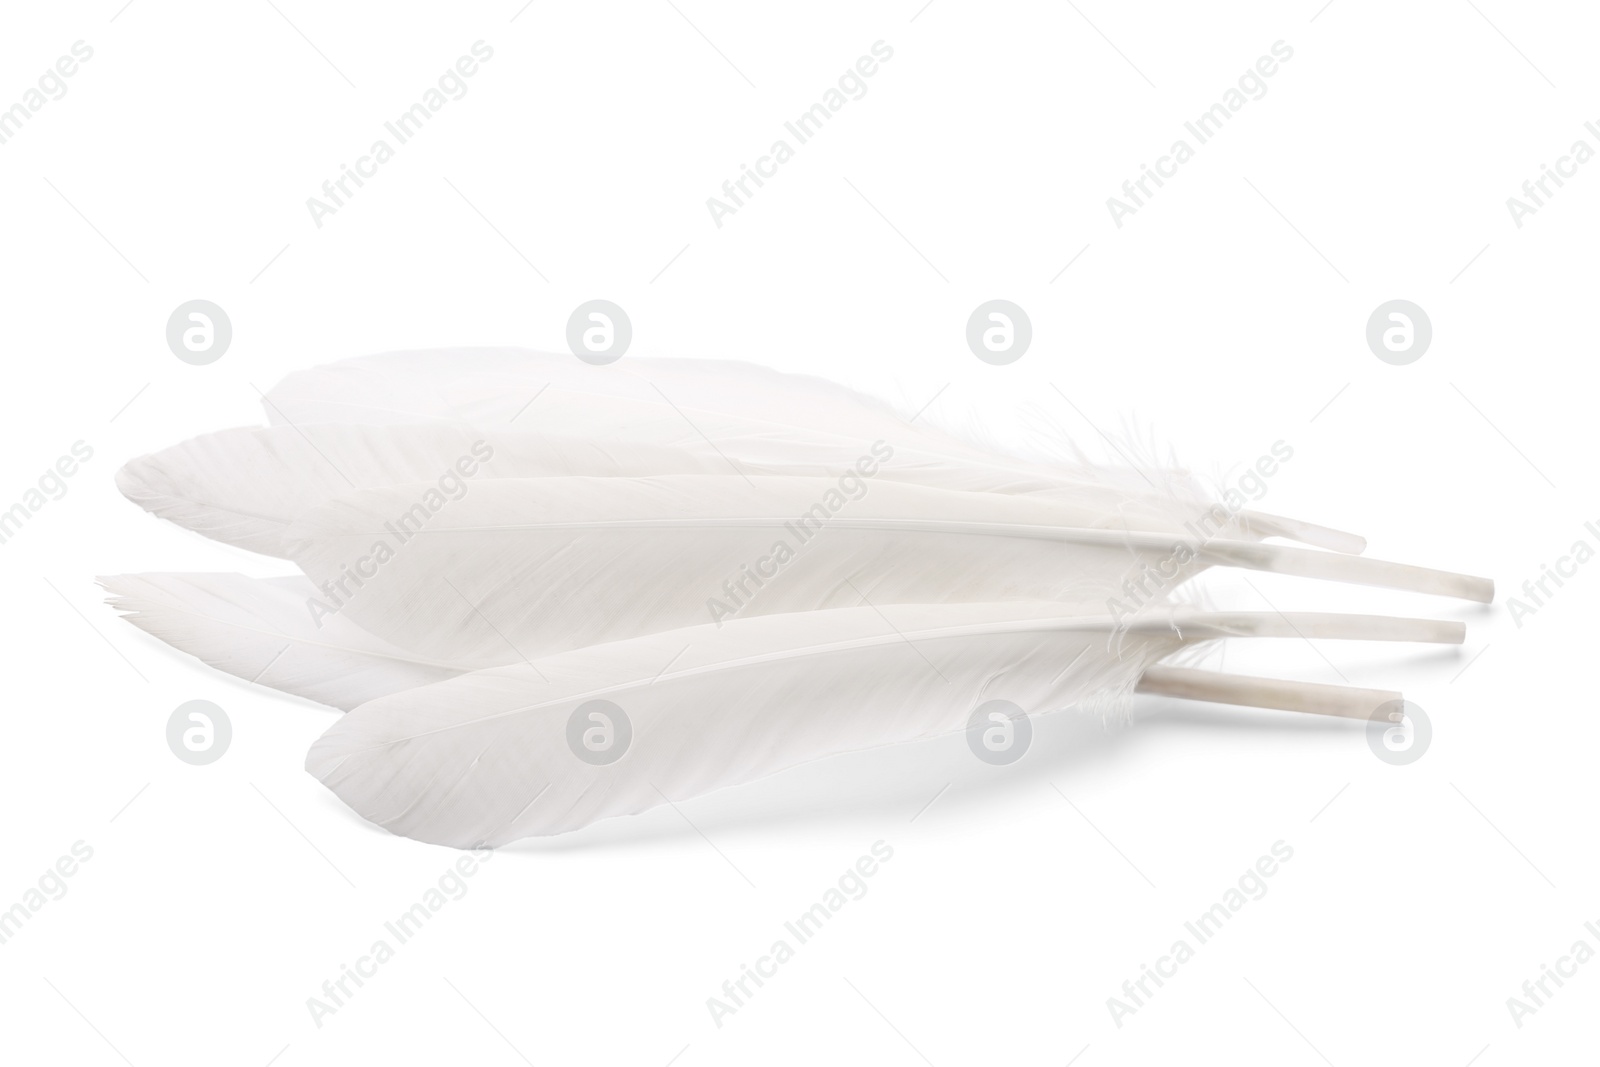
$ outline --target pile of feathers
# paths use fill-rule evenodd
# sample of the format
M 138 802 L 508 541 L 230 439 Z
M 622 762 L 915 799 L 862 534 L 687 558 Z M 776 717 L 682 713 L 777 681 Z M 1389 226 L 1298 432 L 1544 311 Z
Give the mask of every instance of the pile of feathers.
M 1181 471 L 1041 461 L 966 441 L 837 384 L 734 362 L 633 359 L 606 366 L 518 349 L 469 349 L 372 355 L 293 373 L 264 396 L 269 425 L 212 432 L 130 462 L 117 474 L 120 491 L 147 511 L 214 540 L 290 561 L 300 573 L 266 580 L 228 573 L 146 573 L 101 579 L 114 607 L 140 629 L 228 674 L 346 711 L 310 748 L 305 768 L 363 817 L 402 836 L 462 848 L 491 847 L 677 801 L 833 754 L 981 728 L 996 707 L 1015 715 L 1125 704 L 1134 691 L 1294 711 L 1396 720 L 1398 693 L 1196 670 L 1196 654 L 1230 637 L 1333 638 L 1461 643 L 1461 623 L 1385 616 L 1207 611 L 1183 599 L 1185 582 L 1216 565 L 1491 601 L 1492 583 L 1473 577 L 1361 557 L 1362 539 L 1326 527 L 1232 507 Z M 1132 578 L 1143 592 L 1135 609 L 1119 610 Z

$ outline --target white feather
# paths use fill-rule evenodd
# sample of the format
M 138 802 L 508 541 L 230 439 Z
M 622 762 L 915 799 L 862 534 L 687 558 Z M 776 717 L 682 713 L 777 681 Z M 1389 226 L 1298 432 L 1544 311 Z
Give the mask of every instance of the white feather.
M 585 436 L 480 430 L 456 425 L 396 425 L 312 424 L 223 430 L 129 461 L 116 475 L 123 494 L 152 513 L 214 539 L 265 554 L 284 557 L 283 531 L 296 519 L 337 497 L 364 489 L 411 484 L 568 476 L 627 477 L 662 475 L 719 475 L 731 473 L 729 458 L 691 431 L 687 440 L 641 433 L 639 425 L 600 440 Z M 881 465 L 868 446 L 825 439 L 803 442 L 785 437 L 723 442 L 739 455 L 738 470 L 748 476 L 836 477 L 866 461 L 880 479 L 947 489 L 1000 492 L 1018 484 L 1005 473 L 923 454 L 915 465 L 904 454 Z M 1093 513 L 1095 521 L 1135 529 L 1178 530 L 1173 503 L 1103 485 L 1038 490 L 1030 495 Z
M 714 454 L 734 473 L 783 473 L 799 462 L 848 466 L 875 441 L 886 441 L 897 453 L 887 476 L 942 488 L 1013 494 L 1050 494 L 1101 508 L 1105 513 L 1134 512 L 1130 528 L 1150 529 L 1155 518 L 1174 530 L 1208 510 L 1215 502 L 1191 474 L 1170 469 L 1113 469 L 1082 462 L 1067 465 L 1038 463 L 994 452 L 899 415 L 880 400 L 814 377 L 784 374 L 744 362 L 697 360 L 632 360 L 596 368 L 568 356 L 517 349 L 468 349 L 387 353 L 360 357 L 292 373 L 263 398 L 271 422 L 305 428 L 315 423 L 400 424 L 466 423 L 483 429 L 525 427 L 617 445 L 640 443 Z M 1343 552 L 1362 552 L 1362 538 L 1311 523 L 1245 510 L 1232 517 L 1228 533 L 1242 538 L 1280 536 Z M 640 469 L 635 474 L 695 473 Z
M 852 482 L 859 499 L 847 498 L 836 479 L 711 477 L 563 478 L 487 481 L 452 502 L 434 492 L 435 513 L 425 502 L 430 486 L 391 487 L 342 496 L 290 528 L 289 553 L 338 611 L 397 644 L 428 656 L 478 667 L 735 616 L 873 604 L 1049 600 L 1072 612 L 1106 613 L 1109 603 L 1130 597 L 1124 584 L 1147 569 L 1167 576 L 1158 604 L 1203 566 L 1216 563 L 1385 584 L 1435 584 L 1431 591 L 1451 591 L 1471 579 L 1335 554 L 1230 541 L 1180 549 L 1175 537 L 1089 528 L 1105 515 L 1032 498 L 949 492 L 904 484 Z
M 402 836 L 456 847 L 497 846 L 522 837 L 557 833 L 742 782 L 830 754 L 933 737 L 962 729 L 977 706 L 1004 699 L 1029 714 L 1125 698 L 1146 669 L 1185 645 L 1229 636 L 1342 637 L 1460 642 L 1461 624 L 1351 616 L 1176 613 L 1137 621 L 1113 652 L 1107 640 L 1118 624 L 1105 617 L 1061 616 L 1057 604 L 867 606 L 779 615 L 661 633 L 554 654 L 530 664 L 489 669 L 373 701 L 340 720 L 310 748 L 305 767 L 362 816 Z M 590 700 L 609 700 L 628 717 L 633 737 L 618 761 L 599 767 L 579 759 L 568 743 L 569 718 Z
M 1487 580 L 1354 557 L 1361 539 L 1312 524 L 1222 507 L 1186 472 L 1024 460 L 960 440 L 838 385 L 727 362 L 637 361 L 598 369 L 561 355 L 474 349 L 377 355 L 292 375 L 265 397 L 273 427 L 210 434 L 129 464 L 118 476 L 125 494 L 154 513 L 224 542 L 293 559 L 312 580 L 212 575 L 130 575 L 104 582 L 133 624 L 233 675 L 353 711 L 312 747 L 306 766 L 365 817 L 418 839 L 470 847 L 559 831 L 746 780 L 824 755 L 957 731 L 984 700 L 1008 699 L 1030 714 L 1072 704 L 1115 705 L 1138 687 L 1154 692 L 1364 718 L 1395 693 L 1196 672 L 1173 662 L 1202 643 L 1240 635 L 1461 642 L 1461 624 L 1368 616 L 1211 614 L 1173 606 L 1176 590 L 1203 567 L 1224 565 L 1490 600 Z M 567 746 L 570 716 L 596 698 L 620 704 L 633 724 L 634 742 L 618 763 L 594 767 Z M 1331 553 L 1260 544 L 1275 535 L 1337 550 Z

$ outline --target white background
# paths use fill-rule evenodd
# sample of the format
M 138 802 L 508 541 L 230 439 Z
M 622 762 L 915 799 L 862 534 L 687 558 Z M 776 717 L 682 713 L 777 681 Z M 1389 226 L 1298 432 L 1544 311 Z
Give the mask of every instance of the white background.
M 7 653 L 0 907 L 10 906 L 79 839 L 95 853 L 0 954 L 6 1060 L 95 1064 L 610 1063 L 1137 1064 L 1212 1059 L 1277 1064 L 1568 1063 L 1593 1054 L 1600 962 L 1588 964 L 1518 1029 L 1505 1002 L 1599 921 L 1592 644 L 1600 565 L 1587 568 L 1517 627 L 1504 601 L 1600 520 L 1592 476 L 1594 257 L 1600 162 L 1589 164 L 1519 229 L 1504 203 L 1600 118 L 1593 12 L 1581 4 L 1335 0 L 1331 4 L 889 3 L 347 3 L 100 0 L 0 12 L 0 106 L 10 106 L 78 39 L 95 55 L 0 151 L 5 385 L 0 506 L 10 506 L 78 439 L 95 457 L 0 552 Z M 92 576 L 151 570 L 284 571 L 153 519 L 117 495 L 111 475 L 124 460 L 211 429 L 264 422 L 257 395 L 291 369 L 384 349 L 499 343 L 560 350 L 570 310 L 598 296 L 628 309 L 636 358 L 715 355 L 826 375 L 1006 436 L 1050 420 L 1086 446 L 1152 437 L 1196 469 L 1224 479 L 1282 440 L 1295 449 L 1259 507 L 1367 534 L 1370 554 L 1495 577 L 1496 608 L 1257 577 L 1217 594 L 1247 608 L 1371 610 L 1467 620 L 1463 650 L 1287 642 L 1227 652 L 1229 668 L 1405 690 L 1432 718 L 1432 748 L 1404 768 L 1375 759 L 1358 724 L 1141 698 L 1132 725 L 1063 714 L 1037 722 L 1033 750 L 1010 769 L 980 765 L 959 738 L 840 759 L 567 836 L 508 847 L 320 1029 L 305 1006 L 456 858 L 365 825 L 300 767 L 334 712 L 211 672 L 115 619 Z M 705 1003 L 879 839 L 895 857 L 747 1006 L 717 1028 Z M 1256 99 L 1119 230 L 1104 203 L 1281 39 L 1295 51 Z M 881 39 L 895 54 L 826 128 L 719 230 L 704 204 Z M 1119 1028 L 1106 1004 L 1279 839 L 1295 854 L 1219 936 Z M 481 38 L 495 57 L 320 230 L 304 205 Z M 1432 348 L 1409 367 L 1382 364 L 1364 344 L 1367 315 L 1393 297 L 1420 303 L 1435 327 Z M 1033 348 L 1006 368 L 979 363 L 962 337 L 971 309 L 1000 296 L 1031 314 Z M 226 708 L 236 736 L 222 761 L 190 768 L 163 741 L 172 708 L 201 697 Z M 165 347 L 167 315 L 193 297 L 223 305 L 236 335 L 220 362 L 189 367 Z

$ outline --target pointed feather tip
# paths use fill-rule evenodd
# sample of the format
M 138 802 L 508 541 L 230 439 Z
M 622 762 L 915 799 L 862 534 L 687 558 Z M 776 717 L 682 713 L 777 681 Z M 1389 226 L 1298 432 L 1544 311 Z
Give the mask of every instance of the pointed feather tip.
M 329 736 L 330 730 L 317 738 L 308 749 L 303 766 L 305 771 L 337 795 L 337 790 L 328 780 L 348 755 L 338 743 Z
M 160 609 L 149 596 L 150 577 L 160 577 L 159 573 L 148 576 L 144 574 L 97 575 L 94 580 L 108 595 L 103 602 L 122 613 L 121 617 L 126 618 L 135 614 L 153 612 Z
M 108 594 L 102 602 L 117 613 L 117 618 L 148 632 L 153 619 L 162 613 L 162 607 L 149 597 L 146 590 L 140 588 L 141 576 L 130 574 L 98 576 L 93 580 Z
M 229 428 L 191 436 L 164 448 L 128 459 L 114 472 L 113 479 L 119 491 L 127 498 L 147 510 L 154 510 L 153 505 L 182 494 L 182 488 L 173 485 L 173 467 L 182 468 L 191 461 L 193 450 L 205 443 L 229 440 L 238 434 L 259 431 L 265 428 L 253 425 Z
M 94 582 L 109 595 L 103 602 L 122 612 L 130 612 L 136 609 L 130 603 L 137 598 L 129 583 L 135 576 L 127 575 L 100 575 L 94 577 Z
M 429 833 L 424 827 L 413 826 L 402 832 L 393 828 L 393 819 L 386 821 L 352 796 L 347 796 L 341 788 L 345 781 L 336 777 L 344 762 L 357 751 L 349 748 L 338 728 L 340 724 L 336 724 L 311 744 L 307 752 L 304 768 L 359 818 L 394 836 L 426 844 L 471 851 L 492 849 L 516 839 L 513 835 L 500 840 L 481 840 L 465 843 L 446 834 Z M 351 720 L 341 719 L 341 724 Z
M 183 528 L 194 529 L 190 523 L 172 514 L 174 504 L 181 503 L 176 498 L 182 494 L 172 485 L 170 477 L 159 467 L 156 454 L 148 454 L 130 459 L 112 475 L 114 484 L 123 497 L 153 517 L 162 518 Z M 213 535 L 197 531 L 208 537 Z
M 158 494 L 151 485 L 149 476 L 153 463 L 151 454 L 130 459 L 114 473 L 114 483 L 124 497 L 149 511 L 150 503 Z
M 314 778 L 343 804 L 364 820 L 383 826 L 368 811 L 358 806 L 355 797 L 345 795 L 336 776 L 343 763 L 353 754 L 345 737 L 346 732 L 338 729 L 340 725 L 352 720 L 348 715 L 318 737 L 308 748 L 303 765 L 304 771 Z

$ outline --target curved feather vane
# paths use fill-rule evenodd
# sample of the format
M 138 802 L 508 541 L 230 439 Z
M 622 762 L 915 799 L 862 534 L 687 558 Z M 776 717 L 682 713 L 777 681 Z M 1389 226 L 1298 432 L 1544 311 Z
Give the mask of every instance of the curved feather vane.
M 1087 528 L 1104 515 L 1027 498 L 949 492 L 902 484 L 789 477 L 729 477 L 507 479 L 483 484 L 431 511 L 427 487 L 394 487 L 343 496 L 290 529 L 287 545 L 297 564 L 325 591 L 329 606 L 397 644 L 429 656 L 477 666 L 737 616 L 873 604 L 1050 600 L 1074 611 L 1100 613 L 1150 575 L 1170 591 L 1204 566 L 1216 563 L 1471 596 L 1482 594 L 1476 579 L 1336 554 L 1234 541 L 1189 545 L 1168 534 L 1145 535 Z
M 608 398 L 643 405 L 630 410 L 635 416 L 665 418 L 657 409 L 664 406 L 694 413 L 719 413 L 740 421 L 813 429 L 868 441 L 903 430 L 908 424 L 880 400 L 817 377 L 780 373 L 751 363 L 695 359 L 631 360 L 599 368 L 565 355 L 512 348 L 457 348 L 394 352 L 357 357 L 291 373 L 266 394 L 264 402 L 271 420 L 284 423 L 333 422 L 367 423 L 461 421 L 484 426 L 503 425 L 525 416 L 538 422 L 557 414 L 561 404 L 542 405 L 547 388 L 572 397 Z
M 1110 655 L 1107 641 L 1119 624 L 1108 617 L 1061 616 L 1058 605 L 1025 603 L 862 607 L 768 616 L 657 634 L 550 655 L 534 663 L 485 670 L 364 704 L 327 731 L 308 752 L 306 768 L 364 817 L 400 835 L 457 847 L 496 846 L 524 836 L 560 833 L 608 816 L 637 812 L 840 752 L 927 738 L 961 730 L 980 704 L 1002 699 L 1029 713 L 1125 697 L 1146 669 L 1185 645 L 1232 636 L 1309 636 L 1459 642 L 1461 624 L 1357 616 L 1176 613 L 1137 621 Z M 571 723 L 618 722 L 617 707 L 632 729 L 620 759 L 601 766 L 578 757 Z M 607 717 L 590 721 L 585 706 Z
M 470 348 L 389 353 L 355 358 L 291 374 L 263 398 L 271 422 L 302 427 L 316 423 L 399 424 L 464 423 L 485 428 L 533 425 L 542 431 L 620 444 L 635 442 L 714 453 L 732 473 L 756 474 L 810 452 L 818 462 L 848 465 L 874 442 L 884 441 L 897 453 L 889 476 L 943 488 L 1051 495 L 1131 514 L 1129 529 L 1173 529 L 1210 511 L 1214 502 L 1192 476 L 1175 470 L 1112 470 L 1080 459 L 1069 465 L 1047 464 L 996 453 L 898 415 L 880 400 L 815 377 L 784 374 L 744 362 L 700 360 L 634 360 L 598 368 L 564 356 L 523 350 Z M 1366 542 L 1357 536 L 1310 523 L 1245 510 L 1227 517 L 1229 532 L 1238 537 L 1283 537 L 1342 552 L 1361 553 Z M 637 475 L 694 472 L 638 470 Z
M 342 495 L 369 488 L 428 483 L 441 492 L 458 493 L 472 480 L 580 475 L 605 477 L 644 474 L 724 474 L 728 465 L 718 457 L 654 444 L 601 442 L 582 437 L 484 431 L 453 425 L 380 426 L 316 424 L 223 430 L 130 461 L 117 472 L 117 485 L 124 495 L 152 513 L 213 539 L 269 555 L 287 557 L 282 534 L 296 519 Z
M 235 677 L 346 710 L 382 696 L 427 685 L 465 673 L 462 667 L 421 659 L 363 630 L 346 618 L 331 618 L 319 629 L 306 605 L 318 592 L 303 576 L 259 580 L 229 573 L 166 574 L 154 573 L 100 578 L 99 583 L 112 595 L 110 602 L 128 621 L 153 636 Z
M 467 480 L 577 476 L 729 475 L 730 459 L 680 422 L 671 434 L 622 434 L 601 440 L 579 435 L 493 431 L 446 424 L 394 425 L 318 424 L 232 429 L 198 437 L 127 463 L 116 474 L 119 490 L 146 510 L 211 538 L 264 554 L 287 557 L 282 534 L 295 519 L 338 497 L 365 489 L 433 482 L 453 496 Z M 850 470 L 870 470 L 873 477 L 949 490 L 1007 492 L 1019 485 L 1008 473 L 925 455 L 909 456 L 884 441 L 861 443 L 825 438 L 807 442 L 780 435 L 724 443 L 739 454 L 738 473 L 747 476 L 839 477 Z M 1094 521 L 1130 529 L 1180 531 L 1172 503 L 1107 486 L 1085 485 L 1081 490 L 1035 489 L 1030 496 L 1093 512 Z

